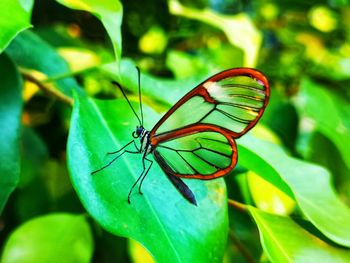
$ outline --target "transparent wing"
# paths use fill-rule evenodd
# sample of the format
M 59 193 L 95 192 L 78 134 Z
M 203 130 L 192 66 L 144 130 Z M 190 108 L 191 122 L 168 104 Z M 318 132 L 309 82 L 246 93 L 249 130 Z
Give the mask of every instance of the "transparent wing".
M 220 127 L 233 137 L 238 138 L 254 126 L 263 113 L 268 101 L 270 91 L 267 79 L 261 72 L 248 68 L 238 68 L 224 71 L 210 78 L 199 85 L 187 94 L 166 113 L 150 132 L 151 137 L 160 137 L 187 127 L 195 125 L 214 125 Z M 154 140 L 153 145 L 158 141 Z
M 180 134 L 174 134 L 167 140 L 160 142 L 153 151 L 155 158 L 162 168 L 167 174 L 174 175 L 180 177 L 207 179 L 211 179 L 226 175 L 235 165 L 237 161 L 237 152 L 236 145 L 233 139 L 229 134 L 221 133 L 214 127 L 205 127 L 200 126 L 192 128 L 186 129 Z M 194 133 L 192 132 L 198 130 Z

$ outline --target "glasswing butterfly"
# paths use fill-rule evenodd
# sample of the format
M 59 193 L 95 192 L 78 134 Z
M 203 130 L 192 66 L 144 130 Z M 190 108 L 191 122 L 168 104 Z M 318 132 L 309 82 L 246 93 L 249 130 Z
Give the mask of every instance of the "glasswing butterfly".
M 143 171 L 130 189 L 127 200 L 130 204 L 130 195 L 139 181 L 139 193 L 142 194 L 141 187 L 144 180 L 153 164 L 152 160 L 147 157 L 151 153 L 170 181 L 182 195 L 186 199 L 192 204 L 197 205 L 194 194 L 180 178 L 191 178 L 209 180 L 224 176 L 234 168 L 237 162 L 238 154 L 235 140 L 249 131 L 261 117 L 267 105 L 270 94 L 270 90 L 267 78 L 259 71 L 249 68 L 233 68 L 221 72 L 209 78 L 190 91 L 175 104 L 158 122 L 150 131 L 146 130 L 143 125 L 143 117 L 140 82 L 140 70 L 138 70 L 140 113 L 140 118 L 128 99 L 120 84 L 116 82 L 112 82 L 118 86 L 138 120 L 139 124 L 132 134 L 134 139 L 117 151 L 109 153 L 117 155 L 106 165 L 90 174 L 94 174 L 104 169 L 110 165 L 125 153 L 142 153 L 142 159 Z M 140 148 L 135 141 L 138 137 L 140 141 Z M 134 150 L 129 150 L 130 145 L 134 145 Z

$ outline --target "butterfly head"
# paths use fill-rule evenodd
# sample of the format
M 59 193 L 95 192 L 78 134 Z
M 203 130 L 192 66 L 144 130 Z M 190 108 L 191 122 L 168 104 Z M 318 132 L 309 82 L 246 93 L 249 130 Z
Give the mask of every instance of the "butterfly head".
M 132 134 L 133 137 L 135 138 L 139 138 L 143 131 L 145 130 L 143 126 L 137 126 L 135 130 Z

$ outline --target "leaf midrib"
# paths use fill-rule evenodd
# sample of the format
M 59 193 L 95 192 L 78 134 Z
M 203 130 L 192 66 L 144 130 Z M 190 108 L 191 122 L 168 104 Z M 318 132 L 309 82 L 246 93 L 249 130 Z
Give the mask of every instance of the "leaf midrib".
M 151 212 L 154 216 L 155 220 L 156 219 L 170 246 L 173 250 L 178 262 L 182 262 L 180 257 L 170 238 L 167 234 L 167 232 L 164 226 L 157 215 L 155 211 L 148 198 L 144 197 L 144 199 L 146 202 Z M 103 126 L 106 130 L 108 135 L 109 135 L 116 147 L 120 147 L 119 143 L 116 140 L 110 128 L 98 107 L 94 101 L 90 99 L 89 100 L 98 116 L 99 120 L 101 120 L 102 127 Z M 135 173 L 134 173 L 130 163 L 127 159 L 123 158 L 126 165 L 129 171 L 129 172 L 136 181 L 137 177 L 135 177 Z
M 258 221 L 260 222 L 260 226 L 265 229 L 265 231 L 267 234 L 280 250 L 284 256 L 288 261 L 288 262 L 292 262 L 291 258 L 289 257 L 287 252 L 283 249 L 283 246 L 279 243 L 277 238 L 274 237 L 273 232 L 274 231 L 270 231 L 268 226 L 261 220 L 261 216 L 257 213 L 253 212 L 255 214 L 254 218 L 259 220 Z

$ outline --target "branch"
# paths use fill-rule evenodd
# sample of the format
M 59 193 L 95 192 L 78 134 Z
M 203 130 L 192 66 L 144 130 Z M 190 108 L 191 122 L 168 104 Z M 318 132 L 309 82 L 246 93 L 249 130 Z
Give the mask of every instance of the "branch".
M 73 106 L 73 99 L 67 96 L 57 89 L 52 86 L 52 85 L 45 83 L 41 80 L 35 77 L 27 71 L 25 70 L 20 70 L 21 73 L 24 78 L 31 82 L 35 84 L 42 90 L 47 94 L 58 99 L 59 100 L 70 106 Z
M 231 199 L 228 199 L 228 202 L 229 206 L 230 206 L 237 209 L 238 210 L 242 211 L 243 212 L 247 212 L 247 210 L 246 205 Z

